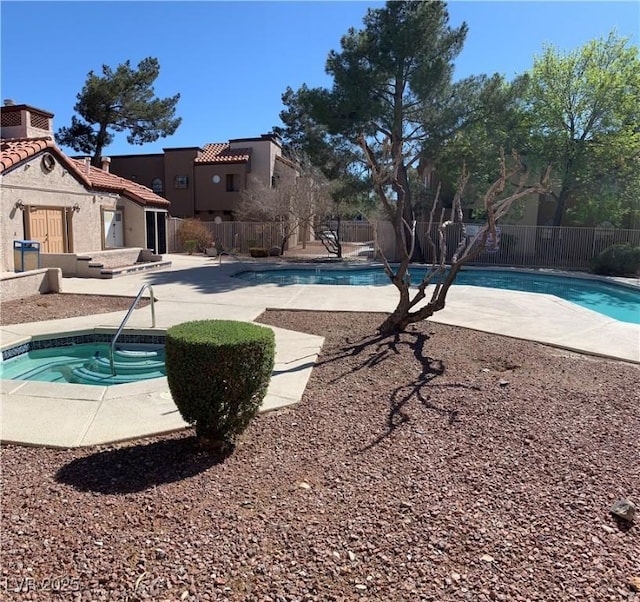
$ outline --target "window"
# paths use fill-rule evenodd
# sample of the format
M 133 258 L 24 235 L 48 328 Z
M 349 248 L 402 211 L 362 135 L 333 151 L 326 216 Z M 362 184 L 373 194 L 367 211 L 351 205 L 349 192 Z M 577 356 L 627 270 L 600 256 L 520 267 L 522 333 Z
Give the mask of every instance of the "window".
M 179 176 L 175 176 L 174 185 L 175 189 L 184 189 L 188 188 L 188 177 L 183 175 L 177 175 Z
M 236 182 L 236 174 L 227 174 L 226 177 L 226 191 L 229 192 L 233 192 L 237 191 Z
M 163 182 L 161 178 L 154 178 L 152 181 L 152 189 L 154 193 L 158 194 L 162 194 L 163 192 Z

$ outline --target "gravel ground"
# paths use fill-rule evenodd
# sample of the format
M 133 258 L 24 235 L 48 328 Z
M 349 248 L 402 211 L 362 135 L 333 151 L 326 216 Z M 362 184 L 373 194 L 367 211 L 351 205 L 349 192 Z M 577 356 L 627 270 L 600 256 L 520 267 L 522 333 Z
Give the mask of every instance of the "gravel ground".
M 2 600 L 76 600 L 381 601 L 598 601 L 639 599 L 628 583 L 640 574 L 640 534 L 638 524 L 618 523 L 608 510 L 619 497 L 640 501 L 639 366 L 573 354 L 540 345 L 426 322 L 395 338 L 378 340 L 371 336 L 383 315 L 269 310 L 259 321 L 327 337 L 300 405 L 256 418 L 228 458 L 218 458 L 197 452 L 191 432 L 84 450 L 52 450 L 7 446 L 3 448 Z
M 128 310 L 134 298 L 121 296 L 106 296 L 58 293 L 49 293 L 8 301 L 3 301 L 0 307 L 0 325 L 6 325 L 90 315 L 123 310 Z M 137 304 L 136 309 L 146 306 L 151 302 L 143 297 Z

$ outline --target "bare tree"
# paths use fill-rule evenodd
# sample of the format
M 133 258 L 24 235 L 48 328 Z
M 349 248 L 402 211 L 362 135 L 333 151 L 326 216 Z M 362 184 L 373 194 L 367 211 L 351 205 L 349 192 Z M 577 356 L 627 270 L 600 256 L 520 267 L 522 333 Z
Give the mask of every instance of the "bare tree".
M 309 167 L 303 168 L 295 175 L 277 180 L 275 186 L 268 187 L 254 180 L 242 196 L 242 200 L 238 210 L 239 215 L 246 219 L 278 222 L 281 227 L 281 252 L 283 252 L 288 241 L 296 232 L 300 235 L 304 249 L 316 215 L 324 215 L 329 211 L 330 197 L 329 182 L 316 170 Z
M 488 239 L 497 240 L 496 224 L 508 211 L 514 201 L 535 193 L 545 193 L 548 189 L 549 169 L 541 182 L 527 185 L 527 173 L 517 154 L 513 153 L 512 166 L 508 168 L 504 155 L 500 156 L 500 175 L 484 194 L 483 203 L 486 214 L 486 222 L 472 238 L 468 237 L 463 220 L 461 199 L 469 176 L 465 168 L 459 180 L 451 209 L 440 208 L 438 217 L 439 188 L 432 204 L 427 232 L 427 246 L 431 248 L 432 263 L 415 289 L 411 291 L 410 263 L 416 241 L 416 222 L 408 223 L 405 217 L 403 186 L 397 176 L 398 170 L 393 168 L 395 162 L 376 157 L 363 136 L 360 141 L 373 177 L 373 187 L 393 228 L 396 249 L 400 256 L 400 264 L 394 268 L 383 254 L 379 244 L 377 232 L 375 241 L 376 249 L 382 258 L 385 271 L 399 292 L 400 298 L 395 309 L 384 321 L 378 329 L 382 336 L 405 330 L 409 324 L 424 320 L 445 307 L 446 296 L 460 269 L 479 255 L 486 248 Z M 447 267 L 446 230 L 457 221 L 460 225 L 461 235 L 450 262 Z M 427 304 L 421 304 L 427 297 L 428 285 L 435 285 Z M 433 224 L 437 224 L 437 242 L 432 239 L 431 232 Z M 393 153 L 391 148 L 385 152 Z

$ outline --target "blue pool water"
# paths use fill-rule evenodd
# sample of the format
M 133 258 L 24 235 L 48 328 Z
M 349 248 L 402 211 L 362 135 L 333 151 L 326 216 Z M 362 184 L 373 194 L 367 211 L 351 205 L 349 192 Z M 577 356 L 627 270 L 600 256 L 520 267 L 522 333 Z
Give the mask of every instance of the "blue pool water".
M 459 272 L 453 285 L 467 285 L 539 293 L 550 294 L 621 321 L 640 324 L 640 291 L 602 281 L 528 272 L 474 269 Z M 381 268 L 347 269 L 289 269 L 240 272 L 236 277 L 254 284 L 265 284 L 269 283 L 282 285 L 299 284 L 319 284 L 363 286 L 390 285 L 389 278 Z M 425 272 L 424 268 L 411 269 L 412 283 L 419 283 Z
M 77 344 L 33 350 L 0 362 L 0 378 L 8 380 L 24 380 L 95 385 L 106 386 L 140 381 L 165 376 L 164 346 L 132 345 L 116 349 L 114 356 L 115 376 L 112 375 L 109 355 L 110 345 L 103 343 Z

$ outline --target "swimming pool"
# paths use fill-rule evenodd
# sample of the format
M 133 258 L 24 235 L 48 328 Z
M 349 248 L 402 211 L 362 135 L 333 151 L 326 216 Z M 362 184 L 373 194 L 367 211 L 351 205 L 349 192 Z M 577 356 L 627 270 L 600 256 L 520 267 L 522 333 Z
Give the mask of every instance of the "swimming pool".
M 640 324 L 640 290 L 595 279 L 555 275 L 545 273 L 504 270 L 467 269 L 459 272 L 453 285 L 467 285 L 546 294 L 553 295 L 620 321 Z M 280 285 L 301 284 L 322 284 L 356 286 L 378 286 L 390 284 L 389 278 L 381 268 L 327 269 L 322 268 L 302 269 L 286 269 L 257 270 L 237 273 L 235 277 L 254 284 L 276 284 Z M 425 268 L 416 267 L 410 270 L 412 283 L 419 283 L 425 273 Z
M 106 386 L 136 382 L 166 376 L 164 348 L 164 343 L 118 343 L 113 355 L 115 375 L 111 371 L 110 342 L 84 342 L 81 336 L 76 340 L 51 339 L 33 342 L 14 349 L 3 351 L 3 360 L 0 364 L 0 378 L 7 380 L 24 380 L 55 383 L 64 383 Z

